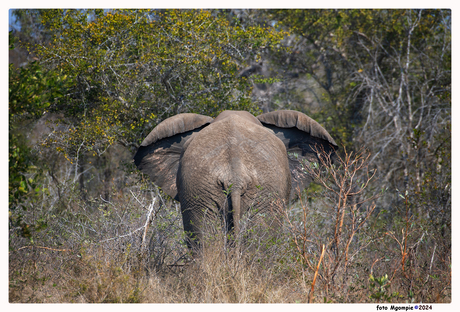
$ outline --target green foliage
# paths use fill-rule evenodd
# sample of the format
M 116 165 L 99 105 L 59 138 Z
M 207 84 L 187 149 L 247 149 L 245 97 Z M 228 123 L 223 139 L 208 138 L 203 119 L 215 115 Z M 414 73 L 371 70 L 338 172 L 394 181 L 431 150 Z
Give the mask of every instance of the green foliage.
M 61 96 L 66 83 L 65 77 L 44 71 L 41 65 L 37 62 L 33 62 L 22 68 L 15 68 L 13 64 L 9 64 L 9 104 L 8 109 L 9 117 L 9 214 L 10 226 L 19 230 L 22 236 L 33 242 L 32 231 L 40 231 L 46 227 L 46 222 L 42 220 L 34 223 L 24 221 L 24 210 L 32 209 L 42 194 L 48 191 L 42 184 L 43 168 L 38 167 L 36 153 L 29 147 L 22 131 L 24 124 L 40 118 L 47 110 L 51 103 Z M 15 48 L 15 39 L 10 31 L 9 42 L 10 50 Z M 22 207 L 22 211 L 17 210 Z
M 279 78 L 275 78 L 269 77 L 271 78 L 265 78 L 264 76 L 260 75 L 252 75 L 251 77 L 255 83 L 260 84 L 272 84 L 278 82 L 280 82 L 280 80 Z
M 390 294 L 388 290 L 390 286 L 390 285 L 387 274 L 379 278 L 374 277 L 372 274 L 369 277 L 369 291 L 371 292 L 370 297 L 370 298 L 375 300 L 378 302 L 391 302 L 392 297 L 398 297 L 399 295 L 398 293 L 394 293 Z
M 48 112 L 50 105 L 65 95 L 63 93 L 72 81 L 65 75 L 61 72 L 46 71 L 38 62 L 34 61 L 26 66 L 16 69 L 11 63 L 9 69 L 10 71 L 9 75 L 10 79 L 9 84 L 9 107 L 10 121 L 13 123 L 22 119 L 35 119 L 40 117 Z
M 54 99 L 62 95 L 63 82 L 60 77 L 43 71 L 41 66 L 36 62 L 32 62 L 28 66 L 17 69 L 11 63 L 9 66 L 9 104 L 8 108 L 9 116 L 9 209 L 14 210 L 26 200 L 38 196 L 41 191 L 39 181 L 41 170 L 34 164 L 36 160 L 35 154 L 27 144 L 23 135 L 19 130 L 22 123 L 39 118 L 45 113 L 47 108 Z M 10 49 L 14 48 L 15 42 L 14 37 L 10 34 Z M 23 205 L 23 209 L 27 208 Z
M 65 154 L 73 163 L 80 153 L 87 151 L 95 155 L 103 154 L 108 147 L 116 142 L 127 144 L 141 141 L 156 124 L 168 117 L 181 112 L 194 112 L 214 116 L 224 109 L 236 109 L 257 112 L 257 108 L 250 100 L 251 86 L 247 78 L 236 79 L 236 73 L 248 60 L 260 58 L 263 51 L 279 42 L 284 33 L 257 26 L 252 27 L 232 26 L 221 14 L 203 10 L 45 10 L 42 15 L 42 24 L 50 33 L 50 43 L 34 47 L 41 63 L 51 72 L 62 77 L 69 77 L 73 83 L 68 89 L 65 97 L 49 106 L 49 111 L 63 113 L 64 117 L 60 122 L 68 124 L 67 130 L 59 132 L 44 143 Z

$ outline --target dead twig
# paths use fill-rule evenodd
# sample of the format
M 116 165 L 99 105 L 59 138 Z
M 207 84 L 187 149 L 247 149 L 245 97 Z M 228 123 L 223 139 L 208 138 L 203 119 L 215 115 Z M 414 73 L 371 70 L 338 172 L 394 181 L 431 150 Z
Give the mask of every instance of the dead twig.
M 308 300 L 308 303 L 311 303 L 313 299 L 314 295 L 314 288 L 316 281 L 316 280 L 321 263 L 322 260 L 326 249 L 324 244 L 323 243 L 321 255 L 315 271 L 314 277 L 311 286 L 311 288 Z
M 19 251 L 23 249 L 30 248 L 36 248 L 48 250 L 54 251 L 65 252 L 69 252 L 73 250 L 69 249 L 57 249 L 48 247 L 40 246 L 24 246 L 20 248 L 15 251 Z

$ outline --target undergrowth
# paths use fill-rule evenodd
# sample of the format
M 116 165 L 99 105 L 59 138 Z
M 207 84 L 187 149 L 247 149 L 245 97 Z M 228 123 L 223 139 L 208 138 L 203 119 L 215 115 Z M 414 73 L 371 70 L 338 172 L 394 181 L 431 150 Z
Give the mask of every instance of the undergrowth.
M 336 165 L 325 167 L 306 163 L 305 168 L 315 179 L 315 184 L 287 209 L 275 205 L 266 219 L 243 228 L 246 232 L 235 241 L 210 223 L 199 251 L 190 252 L 186 246 L 179 206 L 148 183 L 134 183 L 122 193 L 116 191 L 109 201 L 101 198 L 83 199 L 78 195 L 78 188 L 69 187 L 64 199 L 57 202 L 49 202 L 45 193 L 36 206 L 16 216 L 10 214 L 9 257 L 9 301 L 27 303 L 306 303 L 422 303 L 451 302 L 451 243 L 450 212 L 436 218 L 428 218 L 419 211 L 430 213 L 431 201 L 414 192 L 395 195 L 402 199 L 392 212 L 378 205 L 381 191 L 370 187 L 374 175 L 367 165 L 368 155 L 363 152 L 345 154 Z M 30 227 L 25 236 L 24 227 L 16 226 L 18 218 Z

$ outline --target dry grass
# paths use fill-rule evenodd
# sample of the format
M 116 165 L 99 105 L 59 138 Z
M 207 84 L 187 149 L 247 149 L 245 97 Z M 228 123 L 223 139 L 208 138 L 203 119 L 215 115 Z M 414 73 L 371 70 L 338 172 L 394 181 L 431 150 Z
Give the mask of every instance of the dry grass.
M 221 244 L 209 245 L 191 261 L 186 264 L 172 266 L 166 265 L 160 272 L 148 272 L 142 268 L 141 260 L 132 257 L 130 265 L 113 261 L 100 261 L 107 256 L 105 251 L 95 249 L 85 254 L 76 255 L 51 252 L 45 255 L 39 251 L 23 251 L 24 255 L 34 258 L 33 253 L 39 253 L 37 261 L 30 260 L 25 263 L 17 259 L 10 262 L 10 302 L 32 302 L 55 303 L 69 302 L 88 303 L 133 303 L 137 302 L 164 303 L 263 303 L 304 302 L 305 298 L 301 284 L 303 280 L 290 271 L 276 270 L 275 266 L 266 268 L 261 262 L 261 258 L 254 255 L 243 254 L 235 248 L 229 249 Z
M 82 248 L 80 252 L 54 251 L 48 249 L 26 248 L 10 254 L 10 274 L 9 301 L 31 303 L 293 303 L 322 302 L 411 302 L 409 290 L 413 292 L 414 302 L 450 302 L 450 274 L 439 265 L 432 265 L 431 275 L 426 275 L 428 267 L 412 267 L 411 276 L 403 273 L 400 268 L 392 266 L 382 260 L 376 262 L 374 257 L 355 257 L 346 270 L 342 267 L 337 270 L 333 281 L 328 281 L 323 273 L 333 263 L 333 259 L 326 260 L 313 272 L 303 265 L 290 240 L 284 242 L 280 239 L 262 242 L 266 247 L 255 249 L 228 248 L 223 241 L 213 237 L 193 259 L 189 255 L 186 261 L 180 261 L 175 264 L 167 263 L 158 269 L 150 269 L 146 257 L 135 250 L 127 250 L 120 255 L 118 250 L 112 251 L 99 247 Z M 375 275 L 378 282 L 369 281 L 369 269 Z M 313 294 L 310 290 L 316 273 L 318 275 Z M 387 280 L 381 278 L 386 272 L 392 274 Z
M 367 185 L 363 178 L 372 178 L 366 173 L 358 174 L 365 163 L 350 156 L 343 160 L 343 166 L 331 173 L 337 182 L 327 180 L 324 171 L 316 171 L 318 182 L 324 181 L 324 188 L 317 193 L 301 196 L 301 200 L 287 210 L 274 211 L 258 221 L 244 223 L 244 236 L 230 239 L 223 233 L 219 222 L 208 222 L 201 249 L 192 256 L 183 242 L 184 238 L 178 206 L 163 199 L 157 190 L 139 184 L 110 202 L 103 200 L 64 200 L 52 210 L 46 204 L 46 199 L 23 217 L 28 224 L 35 225 L 27 237 L 18 229 L 10 228 L 9 277 L 9 301 L 25 303 L 290 303 L 324 302 L 357 303 L 369 302 L 418 303 L 451 302 L 451 237 L 449 225 L 441 218 L 435 223 L 413 212 L 431 205 L 430 201 L 417 202 L 408 196 L 392 215 L 377 212 L 373 195 L 360 190 Z M 366 160 L 365 154 L 357 154 L 358 158 Z M 357 176 L 361 179 L 343 179 Z M 347 188 L 336 186 L 341 183 Z

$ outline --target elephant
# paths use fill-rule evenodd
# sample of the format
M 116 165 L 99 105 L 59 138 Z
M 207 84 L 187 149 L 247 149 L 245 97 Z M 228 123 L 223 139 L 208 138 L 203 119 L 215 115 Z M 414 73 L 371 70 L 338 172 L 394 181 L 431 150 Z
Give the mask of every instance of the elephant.
M 331 136 L 320 124 L 301 112 L 290 110 L 275 111 L 255 116 L 248 112 L 227 110 L 222 112 L 214 119 L 208 116 L 190 113 L 182 113 L 166 119 L 155 127 L 142 142 L 134 157 L 135 165 L 168 195 L 180 202 L 184 229 L 187 235 L 187 243 L 190 248 L 198 247 L 203 235 L 202 230 L 208 216 L 219 216 L 227 221 L 223 224 L 227 231 L 239 234 L 242 217 L 251 210 L 260 213 L 266 210 L 275 199 L 286 205 L 296 196 L 296 192 L 307 188 L 312 179 L 302 168 L 302 161 L 318 162 L 318 147 L 333 156 L 338 146 Z

